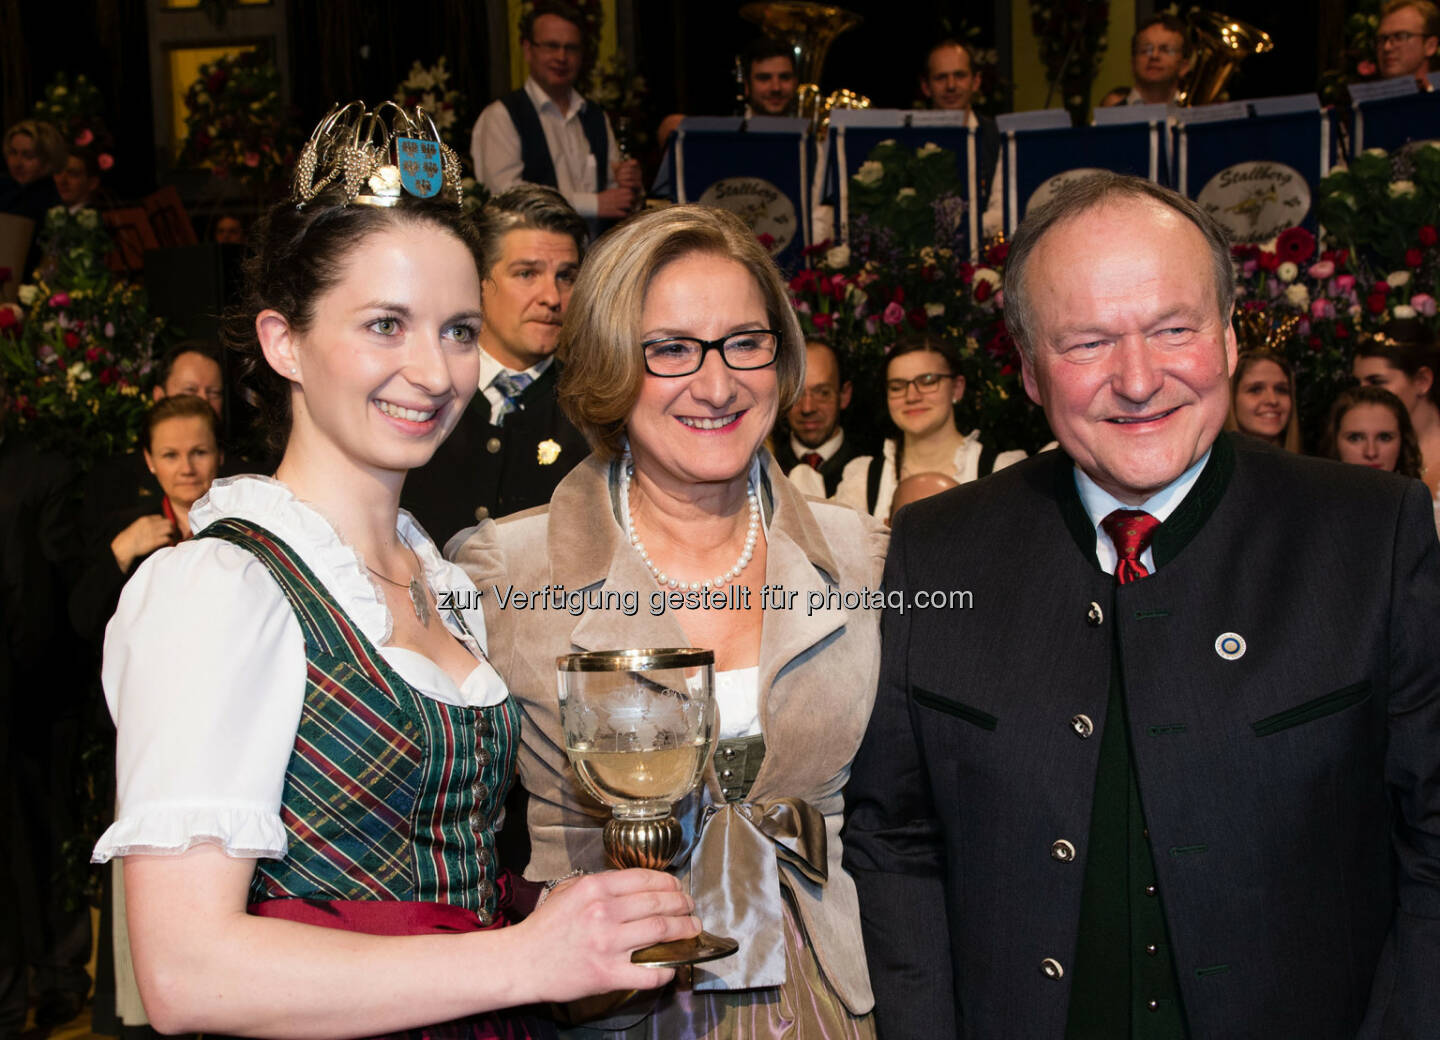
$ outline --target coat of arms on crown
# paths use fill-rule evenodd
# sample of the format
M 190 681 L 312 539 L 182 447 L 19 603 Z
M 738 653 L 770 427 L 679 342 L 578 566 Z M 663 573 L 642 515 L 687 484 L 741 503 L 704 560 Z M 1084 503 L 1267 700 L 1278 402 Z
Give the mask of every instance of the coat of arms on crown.
M 463 201 L 461 164 L 455 152 L 441 141 L 433 120 L 422 108 L 407 109 L 387 100 L 370 112 L 360 100 L 336 106 L 319 123 L 302 150 L 296 164 L 291 199 L 302 207 L 333 185 L 340 185 L 345 202 L 387 207 L 396 205 L 405 191 L 419 198 L 453 198 L 458 208 Z

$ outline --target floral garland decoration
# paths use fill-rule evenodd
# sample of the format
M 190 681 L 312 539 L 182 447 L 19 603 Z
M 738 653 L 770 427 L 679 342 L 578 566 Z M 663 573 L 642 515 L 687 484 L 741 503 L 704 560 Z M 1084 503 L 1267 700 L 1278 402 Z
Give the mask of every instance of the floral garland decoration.
M 235 179 L 257 189 L 284 183 L 295 156 L 295 130 L 286 119 L 279 97 L 280 79 L 274 63 L 255 50 L 223 56 L 200 67 L 198 79 L 186 90 L 186 136 L 178 161 L 183 165 L 208 167 L 216 179 Z
M 1001 445 L 1034 450 L 1051 438 L 1042 413 L 1029 402 L 1020 383 L 1019 353 L 1004 324 L 1002 273 L 1009 245 L 998 241 L 983 248 L 980 262 L 971 261 L 964 223 L 965 203 L 953 153 L 930 142 L 911 150 L 892 140 L 879 143 L 851 178 L 849 244 L 820 243 L 806 251 L 814 266 L 800 271 L 788 284 L 805 333 L 844 350 L 856 397 L 846 421 L 860 434 L 880 435 L 888 409 L 881 389 L 887 354 L 901 335 L 924 329 L 957 346 L 968 387 L 957 413 L 963 430 L 977 428 L 991 433 Z
M 0 308 L 0 392 L 10 401 L 5 421 L 34 434 L 41 443 L 58 449 L 84 465 L 132 449 L 150 402 L 140 389 L 153 367 L 155 343 L 162 324 L 149 316 L 145 294 L 138 285 L 113 278 L 103 260 L 113 245 L 94 209 L 71 212 L 59 205 L 48 212 L 40 239 L 45 258 L 33 281 L 20 287 L 19 304 Z
M 418 59 L 413 62 L 407 76 L 396 88 L 392 98 L 406 108 L 421 107 L 434 121 L 443 142 L 462 155 L 469 153 L 468 125 L 463 118 L 466 100 L 464 94 L 450 86 L 451 73 L 447 67 L 446 59 L 442 54 L 433 65 L 426 67 Z
M 114 168 L 113 140 L 103 118 L 104 103 L 100 92 L 82 72 L 72 79 L 62 70 L 46 87 L 42 96 L 35 104 L 32 118 L 51 123 L 71 146 L 95 149 L 97 166 L 103 172 Z

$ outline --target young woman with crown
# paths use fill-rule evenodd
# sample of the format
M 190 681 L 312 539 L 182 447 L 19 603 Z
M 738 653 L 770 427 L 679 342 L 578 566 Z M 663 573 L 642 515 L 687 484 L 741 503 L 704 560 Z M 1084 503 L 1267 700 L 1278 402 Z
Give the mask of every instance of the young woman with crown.
M 300 155 L 292 197 L 263 218 L 247 271 L 247 305 L 228 328 L 284 452 L 275 476 L 220 479 L 190 513 L 196 539 L 156 553 L 131 579 L 107 634 L 103 681 L 118 730 L 118 817 L 94 850 L 97 862 L 124 856 L 129 934 L 144 1006 L 159 1031 L 327 1037 L 401 1033 L 476 1038 L 544 1035 L 548 1025 L 507 1008 L 668 983 L 673 971 L 630 964 L 633 949 L 697 932 L 690 899 L 670 875 L 634 869 L 581 877 L 540 892 L 497 868 L 492 837 L 515 765 L 519 715 L 487 657 L 477 590 L 397 504 L 406 472 L 428 460 L 476 392 L 481 291 L 472 232 L 460 211 L 459 164 L 422 112 L 386 104 L 371 113 L 359 102 L 331 111 Z

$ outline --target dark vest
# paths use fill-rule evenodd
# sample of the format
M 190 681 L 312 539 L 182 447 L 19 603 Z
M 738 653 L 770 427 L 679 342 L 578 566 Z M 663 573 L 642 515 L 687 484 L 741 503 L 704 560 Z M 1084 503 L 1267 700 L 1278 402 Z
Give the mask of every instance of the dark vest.
M 497 870 L 493 829 L 514 771 L 519 739 L 519 711 L 510 699 L 484 709 L 447 705 L 418 693 L 393 670 L 293 550 L 266 530 L 232 518 L 213 523 L 196 537 L 218 537 L 249 551 L 263 564 L 286 595 L 305 638 L 307 667 L 305 699 L 283 789 L 281 813 L 289 847 L 284 860 L 259 859 L 248 898 L 253 903 L 276 899 L 421 901 L 451 904 L 476 912 L 485 924 L 497 914 Z
M 1135 1040 L 1183 1040 L 1188 1033 L 1166 920 L 1134 761 L 1119 630 L 1115 626 L 1111 678 L 1094 793 L 1073 981 L 1066 1033 L 1067 1040 L 1109 1040 L 1127 1035 Z M 1196 532 L 1219 502 L 1234 466 L 1233 450 L 1221 437 L 1198 480 L 1170 518 L 1157 529 L 1153 549 L 1157 567 L 1163 567 Z M 1074 517 L 1079 501 L 1068 498 L 1067 519 L 1081 544 L 1093 547 L 1095 535 L 1088 518 Z M 1204 846 L 1172 846 L 1167 855 L 1178 858 L 1205 851 Z M 1109 606 L 1112 616 L 1116 608 L 1113 597 Z
M 558 188 L 557 175 L 538 113 L 530 97 L 522 87 L 499 98 L 508 112 L 520 138 L 523 167 L 520 177 L 526 182 Z M 604 191 L 608 180 L 608 138 L 604 113 L 596 104 L 582 101 L 579 119 L 596 163 L 596 192 Z

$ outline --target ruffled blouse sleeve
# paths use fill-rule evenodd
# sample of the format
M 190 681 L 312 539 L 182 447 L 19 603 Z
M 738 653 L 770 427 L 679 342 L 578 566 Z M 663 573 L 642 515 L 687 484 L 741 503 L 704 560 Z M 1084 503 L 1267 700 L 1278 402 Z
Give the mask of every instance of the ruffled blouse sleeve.
M 280 858 L 288 847 L 279 812 L 285 776 L 303 706 L 306 670 L 304 642 L 298 622 L 278 585 L 253 555 L 227 542 L 206 538 L 156 553 L 128 582 L 106 634 L 102 678 L 107 702 L 117 725 L 117 818 L 93 850 L 95 863 L 134 853 L 175 854 L 201 843 L 214 843 L 235 857 Z

